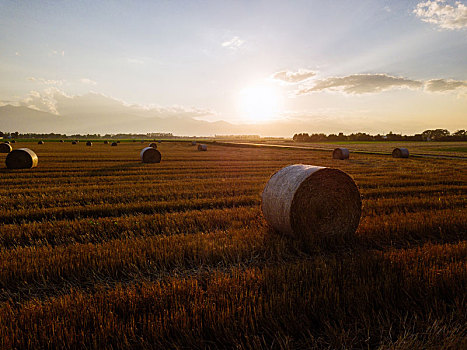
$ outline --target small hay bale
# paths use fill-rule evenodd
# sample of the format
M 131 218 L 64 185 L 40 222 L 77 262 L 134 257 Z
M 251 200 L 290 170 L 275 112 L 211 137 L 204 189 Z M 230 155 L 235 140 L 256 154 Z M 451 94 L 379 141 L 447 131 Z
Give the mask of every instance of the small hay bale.
M 395 148 L 392 152 L 392 157 L 395 158 L 409 158 L 409 152 L 407 148 Z
M 17 142 L 15 140 L 11 140 L 11 143 L 14 144 Z
M 193 146 L 197 145 L 197 142 L 196 141 L 192 141 L 191 144 Z
M 63 143 L 64 143 L 64 140 L 61 140 L 58 142 Z
M 201 145 L 198 145 L 198 151 L 207 151 L 207 145 L 203 144 L 199 144 Z
M 37 143 L 40 145 L 44 144 L 44 141 L 41 140 Z
M 118 139 L 117 143 L 121 143 L 120 139 L 119 141 Z
M 103 144 L 109 144 L 109 142 L 108 141 L 104 141 Z
M 162 143 L 162 141 L 160 140 L 156 141 L 159 143 Z
M 305 238 L 318 239 L 330 237 L 340 237 L 344 238 L 352 236 L 355 232 L 358 226 L 361 214 L 362 203 L 360 193 L 355 183 L 351 177 L 341 170 L 310 165 L 296 164 L 281 169 L 270 178 L 262 194 L 262 203 L 261 208 L 264 216 L 271 226 L 278 232 L 298 238 Z
M 156 149 L 152 147 L 146 147 L 141 151 L 140 156 L 141 160 L 145 163 L 160 163 L 161 161 L 161 153 Z
M 116 142 L 112 142 L 111 146 L 116 146 L 119 144 Z
M 340 160 L 349 159 L 349 150 L 346 148 L 335 148 L 333 152 L 333 159 L 338 159 Z
M 157 144 L 154 142 L 153 142 L 149 144 L 149 147 L 156 149 L 157 149 Z
M 91 141 L 87 141 L 86 144 L 86 146 L 92 146 L 92 142 Z
M 6 159 L 6 165 L 8 169 L 28 169 L 36 167 L 38 164 L 38 158 L 36 154 L 31 150 L 27 148 L 22 148 L 11 151 L 7 156 Z
M 1 143 L 0 146 L 0 153 L 10 153 L 12 150 L 12 146 L 10 144 L 6 143 Z
M 71 143 L 72 145 L 76 145 L 77 143 L 77 141 L 72 141 Z

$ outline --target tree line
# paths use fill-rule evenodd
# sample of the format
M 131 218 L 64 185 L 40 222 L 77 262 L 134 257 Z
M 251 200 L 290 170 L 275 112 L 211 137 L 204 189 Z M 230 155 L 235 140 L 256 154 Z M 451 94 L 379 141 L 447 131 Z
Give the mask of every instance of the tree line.
M 331 134 L 327 135 L 323 133 L 316 133 L 312 134 L 304 133 L 298 133 L 293 136 L 293 140 L 297 142 L 328 142 L 351 141 L 467 141 L 467 130 L 459 130 L 451 134 L 447 129 L 433 129 L 431 130 L 426 130 L 421 133 L 413 135 L 407 135 L 397 134 L 390 132 L 385 135 L 378 134 L 376 135 L 372 135 L 360 132 L 347 135 L 343 134 L 342 132 L 338 134 Z

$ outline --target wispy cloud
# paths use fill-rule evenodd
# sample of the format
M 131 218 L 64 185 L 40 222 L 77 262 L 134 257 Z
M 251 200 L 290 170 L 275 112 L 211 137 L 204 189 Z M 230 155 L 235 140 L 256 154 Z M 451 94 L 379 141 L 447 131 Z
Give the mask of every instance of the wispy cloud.
M 54 87 L 50 87 L 41 92 L 33 90 L 29 92 L 29 95 L 24 99 L 18 102 L 19 105 L 41 111 L 49 112 L 53 114 L 58 115 L 59 113 L 57 109 L 57 102 L 56 95 L 67 96 L 64 92 Z
M 432 92 L 444 92 L 456 90 L 462 88 L 467 88 L 467 82 L 465 81 L 450 80 L 442 79 L 431 79 L 433 80 L 428 80 L 425 84 L 425 90 Z
M 28 77 L 30 78 L 26 78 L 30 81 L 39 83 L 47 85 L 52 85 L 59 86 L 63 85 L 64 81 L 62 80 L 56 80 L 48 79 L 37 77 Z
M 460 1 L 456 1 L 453 5 L 448 4 L 445 0 L 436 0 L 432 1 L 420 2 L 413 11 L 422 21 L 435 24 L 443 29 L 458 30 L 467 28 L 467 6 Z
M 87 78 L 81 78 L 80 81 L 81 83 L 89 85 L 97 85 L 97 82 Z
M 63 50 L 52 50 L 50 53 L 50 55 L 55 56 L 60 56 L 64 57 L 65 55 L 65 51 Z
M 394 88 L 411 88 L 413 89 L 422 87 L 423 82 L 409 79 L 401 77 L 397 77 L 385 74 L 356 74 L 342 77 L 332 77 L 320 80 L 317 80 L 313 86 L 300 89 L 296 94 L 300 95 L 327 90 L 336 91 L 341 91 L 348 94 L 359 94 L 380 92 Z
M 245 42 L 245 41 L 241 39 L 237 36 L 235 36 L 230 40 L 226 41 L 221 44 L 224 47 L 232 49 L 237 49 L 241 47 Z
M 304 81 L 316 75 L 316 73 L 312 71 L 304 69 L 301 69 L 296 72 L 288 71 L 286 70 L 277 72 L 273 74 L 271 78 L 275 80 L 277 80 L 288 83 L 299 83 Z

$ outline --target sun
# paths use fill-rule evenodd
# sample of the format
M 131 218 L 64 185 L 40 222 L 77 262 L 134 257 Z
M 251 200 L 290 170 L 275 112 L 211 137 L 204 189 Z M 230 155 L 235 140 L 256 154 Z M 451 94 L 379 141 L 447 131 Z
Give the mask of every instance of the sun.
M 263 85 L 253 85 L 255 86 L 250 86 L 240 91 L 239 98 L 239 110 L 243 119 L 252 122 L 262 122 L 276 119 L 280 114 L 282 107 L 282 96 L 279 90 L 271 86 Z

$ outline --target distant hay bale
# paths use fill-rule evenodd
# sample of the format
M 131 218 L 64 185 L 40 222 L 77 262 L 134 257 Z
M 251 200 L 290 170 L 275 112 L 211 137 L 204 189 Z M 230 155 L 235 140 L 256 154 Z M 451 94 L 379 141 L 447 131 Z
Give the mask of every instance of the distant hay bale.
M 92 142 L 91 141 L 87 141 L 86 144 L 86 146 L 92 146 Z
M 156 141 L 159 143 L 162 143 L 162 141 L 160 140 Z
M 44 144 L 44 141 L 40 140 L 41 141 L 38 141 L 39 146 L 40 145 Z
M 104 144 L 109 144 L 109 142 L 108 141 L 104 141 Z
M 146 147 L 141 151 L 140 156 L 141 160 L 145 163 L 160 163 L 161 161 L 161 153 L 156 149 L 152 147 Z
M 8 169 L 28 169 L 36 167 L 38 164 L 38 158 L 36 154 L 31 150 L 27 148 L 22 148 L 11 151 L 7 156 L 6 159 L 6 165 Z
M 17 142 L 15 140 L 11 140 L 11 143 L 14 144 Z
M 341 159 L 339 160 L 349 159 L 349 150 L 346 148 L 335 148 L 333 152 L 333 159 Z
M 61 140 L 58 142 L 63 143 L 64 143 L 64 140 Z
M 392 153 L 392 157 L 395 158 L 409 158 L 409 152 L 407 148 L 395 148 Z
M 149 147 L 156 149 L 157 149 L 157 144 L 154 142 L 153 142 L 149 144 Z
M 12 146 L 10 144 L 6 143 L 0 143 L 0 153 L 10 153 L 12 150 Z
M 120 143 L 122 141 L 118 140 L 117 143 Z
M 192 141 L 191 144 L 193 146 L 194 146 L 198 143 L 196 141 Z
M 72 141 L 71 143 L 72 145 L 76 145 L 77 143 L 77 141 Z
M 116 146 L 119 144 L 116 142 L 112 142 L 111 146 Z
M 362 203 L 359 190 L 351 177 L 341 170 L 310 165 L 294 164 L 281 169 L 270 178 L 262 194 L 262 211 L 265 218 L 276 231 L 298 238 L 305 238 L 348 237 L 354 234 L 359 224 Z
M 203 144 L 199 144 L 198 147 L 198 151 L 207 151 L 207 145 Z

